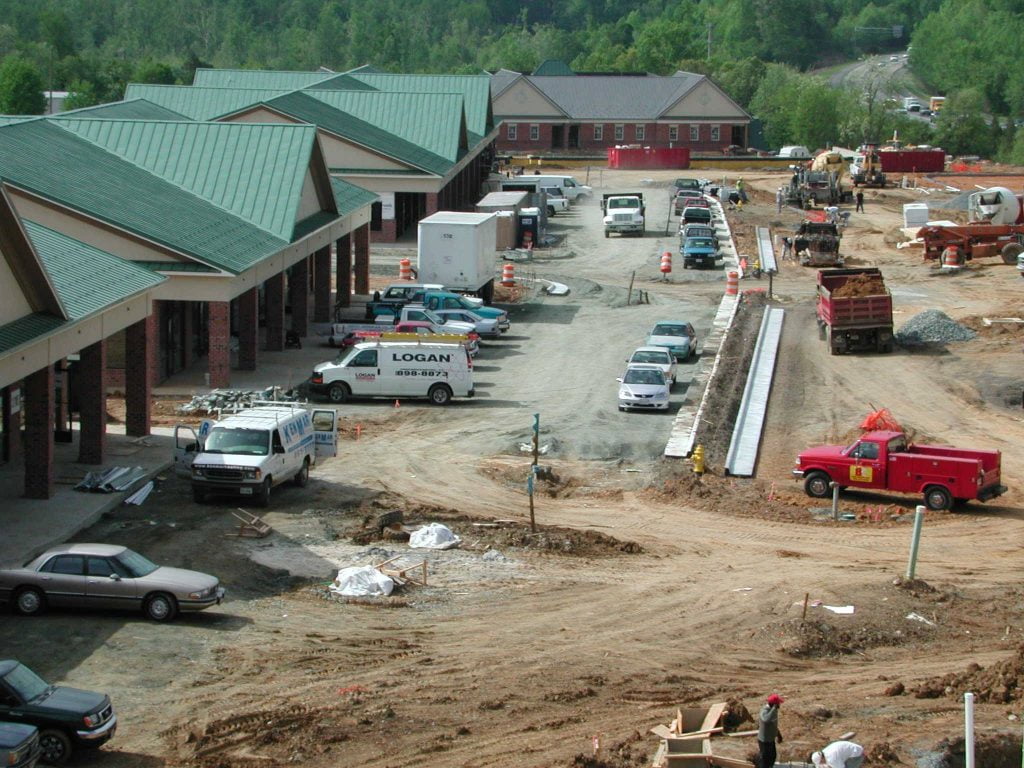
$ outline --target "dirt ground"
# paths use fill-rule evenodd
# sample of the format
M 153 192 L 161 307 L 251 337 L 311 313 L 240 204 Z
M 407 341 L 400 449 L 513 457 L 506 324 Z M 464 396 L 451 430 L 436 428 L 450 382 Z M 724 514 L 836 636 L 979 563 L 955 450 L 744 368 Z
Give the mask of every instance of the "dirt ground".
M 662 460 L 671 414 L 618 414 L 614 378 L 653 321 L 684 317 L 705 337 L 724 287 L 722 270 L 657 273 L 661 251 L 678 252 L 675 236 L 652 231 L 643 239 L 602 238 L 597 203 L 585 203 L 551 223 L 561 242 L 518 268 L 520 275 L 560 280 L 574 289 L 564 300 L 528 291 L 512 306 L 512 337 L 485 345 L 478 362 L 480 398 L 442 410 L 410 403 L 345 405 L 340 457 L 313 471 L 308 487 L 276 491 L 266 516 L 275 532 L 265 540 L 232 538 L 231 500 L 194 506 L 186 481 L 168 475 L 142 508 L 121 507 L 78 538 L 126 543 L 160 562 L 216 573 L 229 591 L 224 605 L 164 626 L 130 615 L 53 611 L 32 621 L 6 615 L 0 623 L 0 646 L 51 679 L 110 692 L 122 720 L 115 740 L 77 762 L 119 768 L 161 766 L 241 768 L 293 765 L 410 767 L 642 766 L 658 744 L 648 728 L 671 721 L 677 708 L 733 699 L 755 713 L 767 693 L 783 694 L 781 760 L 797 760 L 849 730 L 868 749 L 871 765 L 954 765 L 962 742 L 962 692 L 978 692 L 977 723 L 992 767 L 1019 762 L 1024 617 L 1022 353 L 1024 334 L 1016 324 L 985 325 L 983 318 L 1024 316 L 1024 280 L 1002 263 L 973 263 L 962 275 L 944 276 L 913 249 L 894 249 L 903 205 L 916 193 L 889 190 L 868 193 L 866 214 L 854 214 L 841 242 L 849 264 L 881 267 L 896 307 L 897 325 L 932 307 L 980 331 L 976 339 L 940 349 L 832 357 L 819 339 L 814 316 L 814 271 L 785 262 L 773 282 L 773 303 L 787 310 L 779 360 L 755 479 L 724 478 L 713 459 L 710 473 L 697 479 L 687 463 Z M 884 407 L 919 437 L 1001 450 L 1008 495 L 987 504 L 926 516 L 916 581 L 903 583 L 914 498 L 863 494 L 842 499 L 855 522 L 824 521 L 790 474 L 795 453 L 811 444 L 850 438 L 867 411 Z M 428 586 L 406 586 L 385 600 L 339 600 L 325 590 L 339 567 L 396 558 L 406 565 L 428 560 Z M 744 174 L 755 200 L 732 217 L 740 252 L 754 253 L 753 226 L 792 231 L 802 215 L 773 206 L 780 174 Z M 460 548 L 425 554 L 374 525 L 379 516 L 397 509 L 407 523 L 444 522 L 464 539 Z M 671 173 L 604 171 L 590 176 L 602 191 L 641 189 L 647 197 L 652 229 L 667 219 Z M 541 412 L 544 476 L 535 499 L 538 530 L 531 533 L 525 484 L 532 413 Z M 722 752 L 743 759 L 756 748 L 751 738 L 723 739 Z M 372 255 L 381 277 L 404 252 L 383 248 Z M 649 292 L 652 304 L 626 305 L 629 281 Z M 673 413 L 687 393 L 682 382 L 673 393 Z M 742 288 L 767 288 L 767 280 L 745 280 Z M 854 615 L 834 614 L 826 606 L 849 606 Z

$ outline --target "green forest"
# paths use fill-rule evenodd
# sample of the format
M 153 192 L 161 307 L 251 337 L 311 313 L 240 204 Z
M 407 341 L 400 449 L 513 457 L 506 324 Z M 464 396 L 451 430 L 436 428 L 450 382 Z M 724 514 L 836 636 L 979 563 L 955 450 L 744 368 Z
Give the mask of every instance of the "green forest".
M 742 105 L 763 121 L 767 144 L 850 145 L 889 138 L 895 129 L 907 141 L 938 143 L 951 151 L 1024 161 L 1024 137 L 1017 143 L 1014 122 L 1024 115 L 1024 73 L 1011 64 L 1015 41 L 1024 38 L 1024 17 L 1019 0 L 652 0 L 613 3 L 608 0 L 519 0 L 377 0 L 372 3 L 335 0 L 0 0 L 0 113 L 38 113 L 44 106 L 33 90 L 69 90 L 71 107 L 118 100 L 127 82 L 189 83 L 198 66 L 307 70 L 322 66 L 339 71 L 366 63 L 388 71 L 473 73 L 501 68 L 529 72 L 545 59 L 563 59 L 578 71 L 631 71 L 667 74 L 679 69 L 710 74 Z M 936 93 L 950 97 L 934 127 L 902 117 L 870 84 L 859 91 L 835 89 L 808 71 L 875 53 L 903 51 L 911 44 L 910 62 L 916 76 Z

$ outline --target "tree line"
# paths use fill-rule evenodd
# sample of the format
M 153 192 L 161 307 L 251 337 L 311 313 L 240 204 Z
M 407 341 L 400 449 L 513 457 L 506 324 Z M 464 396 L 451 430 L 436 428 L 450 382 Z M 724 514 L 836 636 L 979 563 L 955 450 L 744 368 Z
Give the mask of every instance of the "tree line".
M 1022 111 L 1024 76 L 1008 62 L 1024 24 L 1018 0 L 628 0 L 566 0 L 550 3 L 515 0 L 327 0 L 0 0 L 0 113 L 39 113 L 45 107 L 32 91 L 70 90 L 70 108 L 121 99 L 126 82 L 188 83 L 199 66 L 307 70 L 322 66 L 339 71 L 368 63 L 388 71 L 473 73 L 501 68 L 529 72 L 546 59 L 566 60 L 576 71 L 630 71 L 669 74 L 678 69 L 708 73 L 764 124 L 769 146 L 792 143 L 821 146 L 883 140 L 896 129 L 905 140 L 938 142 L 951 151 L 1011 157 L 1016 149 L 1014 120 Z M 869 84 L 856 90 L 832 88 L 807 70 L 865 55 L 905 50 L 912 41 L 911 67 L 928 86 L 950 98 L 933 131 L 927 122 L 907 120 Z

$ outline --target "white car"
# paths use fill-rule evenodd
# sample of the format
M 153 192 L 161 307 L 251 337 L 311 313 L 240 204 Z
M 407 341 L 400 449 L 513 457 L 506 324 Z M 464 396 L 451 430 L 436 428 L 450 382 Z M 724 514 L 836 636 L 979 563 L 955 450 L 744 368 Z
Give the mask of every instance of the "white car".
M 620 384 L 618 399 L 618 406 L 620 411 L 636 408 L 645 409 L 667 410 L 669 403 L 669 392 L 670 386 L 661 368 L 655 365 L 637 365 L 628 366 L 623 377 L 617 380 Z
M 468 310 L 462 309 L 438 309 L 433 312 L 444 319 L 446 324 L 450 321 L 454 321 L 473 324 L 477 334 L 483 337 L 497 338 L 502 334 L 498 326 L 498 320 L 493 318 L 486 318 Z
M 677 363 L 669 351 L 665 347 L 645 346 L 635 350 L 627 361 L 627 365 L 655 365 L 659 367 L 668 381 L 670 387 L 676 383 L 677 377 Z
M 549 216 L 553 216 L 558 212 L 567 212 L 570 208 L 570 201 L 565 197 L 565 193 L 561 188 L 545 186 L 540 189 L 546 193 L 547 211 Z

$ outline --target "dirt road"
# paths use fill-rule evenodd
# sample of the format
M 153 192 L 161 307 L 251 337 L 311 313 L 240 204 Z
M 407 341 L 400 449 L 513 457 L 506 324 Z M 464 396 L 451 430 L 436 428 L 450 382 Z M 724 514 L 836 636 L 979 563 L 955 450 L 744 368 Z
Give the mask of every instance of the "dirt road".
M 1024 316 L 1024 283 L 1009 266 L 986 265 L 954 278 L 938 276 L 911 251 L 889 246 L 907 193 L 888 191 L 869 197 L 867 215 L 855 215 L 842 243 L 851 262 L 882 266 L 902 322 L 931 307 L 981 329 L 977 339 L 937 352 L 830 358 L 813 325 L 813 273 L 787 264 L 773 286 L 788 318 L 756 479 L 692 479 L 687 465 L 659 460 L 672 416 L 618 413 L 614 381 L 622 361 L 656 319 L 685 316 L 704 334 L 723 287 L 722 273 L 673 272 L 671 284 L 659 282 L 658 254 L 678 248 L 674 236 L 604 240 L 594 202 L 553 223 L 565 240 L 526 270 L 573 286 L 568 299 L 533 295 L 513 311 L 512 337 L 485 346 L 478 363 L 481 398 L 442 410 L 418 405 L 346 405 L 341 458 L 314 471 L 308 487 L 280 489 L 267 516 L 276 533 L 263 540 L 230 539 L 232 501 L 194 506 L 186 483 L 169 477 L 142 509 L 117 511 L 80 538 L 127 543 L 159 561 L 218 573 L 230 591 L 225 605 L 164 627 L 127 615 L 54 612 L 32 621 L 6 615 L 0 629 L 2 647 L 50 678 L 111 693 L 123 722 L 114 741 L 82 762 L 108 766 L 491 766 L 641 766 L 657 747 L 647 728 L 671 720 L 677 707 L 735 697 L 753 711 L 772 690 L 783 694 L 781 759 L 797 759 L 851 729 L 882 765 L 934 756 L 938 741 L 961 733 L 958 693 L 967 684 L 984 696 L 976 717 L 984 733 L 1019 733 L 1021 665 L 1008 663 L 1001 677 L 946 678 L 976 663 L 987 668 L 1006 661 L 1023 642 L 1022 527 L 1021 334 L 1016 325 L 985 329 L 982 316 Z M 909 526 L 890 517 L 911 509 L 915 500 L 889 497 L 847 499 L 847 510 L 886 506 L 882 522 L 815 523 L 806 511 L 812 504 L 788 476 L 794 454 L 811 442 L 847 436 L 871 406 L 889 408 L 905 425 L 928 437 L 1002 449 L 1008 496 L 961 513 L 928 514 L 916 584 L 894 585 L 905 564 Z M 459 549 L 427 554 L 430 583 L 375 604 L 327 600 L 323 588 L 339 567 L 402 555 L 406 563 L 422 559 L 405 544 L 363 530 L 380 512 L 402 509 L 408 522 L 444 521 L 465 539 Z M 554 479 L 537 496 L 538 535 L 527 527 L 524 443 L 537 410 Z M 754 224 L 796 225 L 800 214 L 770 204 L 778 176 L 749 174 L 755 200 L 732 220 L 743 250 Z M 643 189 L 654 222 L 667 215 L 668 174 L 603 172 L 604 190 Z M 633 271 L 652 304 L 626 307 L 625 291 Z M 742 759 L 755 747 L 750 739 L 730 739 L 722 749 Z M 591 754 L 595 734 L 605 747 L 601 763 L 573 758 Z M 855 605 L 853 616 L 834 615 L 823 606 Z

